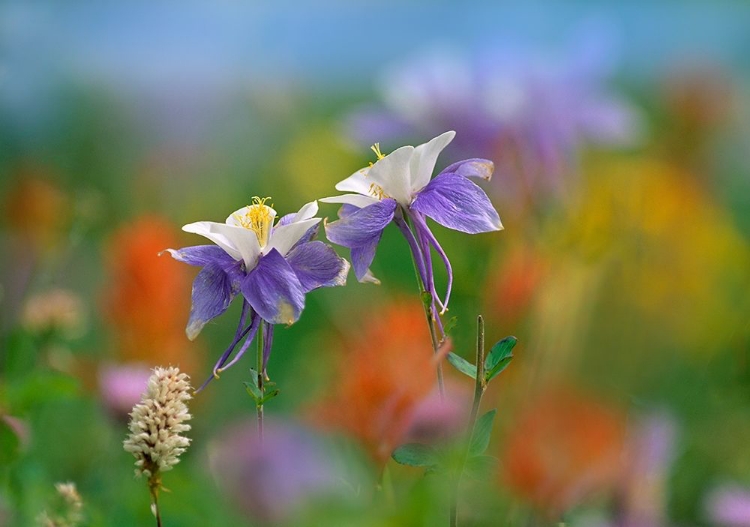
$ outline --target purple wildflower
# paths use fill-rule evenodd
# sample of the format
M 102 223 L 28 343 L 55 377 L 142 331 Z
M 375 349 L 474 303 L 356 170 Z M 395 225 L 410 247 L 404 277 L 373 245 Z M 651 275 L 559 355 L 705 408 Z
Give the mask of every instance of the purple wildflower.
M 707 517 L 712 524 L 718 525 L 724 527 L 750 527 L 750 489 L 736 484 L 725 484 L 712 490 L 708 496 L 705 505 Z
M 317 202 L 308 203 L 296 213 L 285 215 L 274 225 L 276 210 L 265 204 L 266 200 L 255 197 L 252 204 L 232 213 L 224 223 L 205 221 L 185 225 L 182 230 L 206 237 L 217 244 L 187 247 L 178 250 L 167 249 L 176 260 L 202 267 L 193 284 L 191 312 L 186 332 L 189 339 L 194 340 L 207 322 L 225 312 L 236 295 L 241 293 L 243 304 L 240 319 L 234 339 L 213 367 L 213 377 L 235 364 L 246 351 L 261 326 L 265 335 L 263 363 L 264 370 L 270 353 L 273 324 L 291 324 L 297 321 L 304 307 L 306 293 L 316 288 L 344 285 L 350 264 L 338 256 L 332 248 L 320 241 L 313 240 L 317 233 L 320 218 L 314 217 L 318 209 Z M 233 351 L 242 339 L 246 339 L 230 362 Z
M 250 519 L 268 525 L 293 525 L 307 507 L 325 498 L 334 499 L 339 503 L 353 498 L 346 481 L 358 482 L 362 476 L 356 468 L 325 440 L 303 426 L 290 421 L 272 420 L 267 424 L 265 440 L 261 444 L 250 423 L 238 423 L 219 433 L 209 445 L 208 453 L 210 469 L 223 494 Z
M 369 269 L 383 231 L 389 223 L 394 222 L 402 232 L 410 246 L 421 281 L 426 291 L 432 295 L 433 313 L 438 303 L 443 313 L 447 308 L 452 282 L 452 271 L 448 257 L 426 223 L 426 216 L 448 228 L 472 234 L 503 229 L 498 214 L 483 190 L 468 178 L 475 177 L 489 180 L 495 166 L 487 159 L 469 159 L 452 164 L 433 179 L 432 174 L 439 154 L 454 138 L 455 132 L 449 131 L 418 147 L 404 146 L 387 155 L 381 153 L 377 144 L 373 148 L 378 158 L 377 162 L 356 172 L 336 185 L 336 190 L 354 192 L 320 200 L 324 202 L 344 204 L 339 214 L 340 219 L 325 226 L 327 237 L 333 242 L 351 249 L 352 266 L 359 281 L 375 281 Z M 433 248 L 439 256 L 448 271 L 448 283 L 446 293 L 442 299 L 436 294 L 431 256 Z
M 519 197 L 537 199 L 544 194 L 565 192 L 567 182 L 565 178 L 575 167 L 577 154 L 582 146 L 628 147 L 638 143 L 643 134 L 641 116 L 635 107 L 607 85 L 616 56 L 608 32 L 587 30 L 555 54 L 521 45 L 489 46 L 481 52 L 469 56 L 443 49 L 428 51 L 383 70 L 380 83 L 383 105 L 363 108 L 350 114 L 346 131 L 360 143 L 370 143 L 382 135 L 408 137 L 420 134 L 434 134 L 452 128 L 460 133 L 450 155 L 465 156 L 467 152 L 500 160 L 497 170 L 503 184 L 502 199 L 518 206 Z

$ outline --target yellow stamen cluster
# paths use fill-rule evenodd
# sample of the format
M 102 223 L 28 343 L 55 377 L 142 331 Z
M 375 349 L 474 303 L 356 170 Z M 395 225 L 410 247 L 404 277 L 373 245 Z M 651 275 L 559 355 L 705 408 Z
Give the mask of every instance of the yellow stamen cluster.
M 374 197 L 380 200 L 384 199 L 389 197 L 384 191 L 381 186 L 374 183 L 372 183 L 369 188 L 369 193 Z
M 244 216 L 236 215 L 235 217 L 242 227 L 253 231 L 257 236 L 260 246 L 264 247 L 267 243 L 274 216 L 271 209 L 272 205 L 268 206 L 266 202 L 271 199 L 270 197 L 262 198 L 256 196 L 252 198 L 252 204 L 248 206 Z
M 380 148 L 380 144 L 379 143 L 375 143 L 375 144 L 371 146 L 371 150 L 375 153 L 379 161 L 380 160 L 382 159 L 386 156 L 381 152 Z

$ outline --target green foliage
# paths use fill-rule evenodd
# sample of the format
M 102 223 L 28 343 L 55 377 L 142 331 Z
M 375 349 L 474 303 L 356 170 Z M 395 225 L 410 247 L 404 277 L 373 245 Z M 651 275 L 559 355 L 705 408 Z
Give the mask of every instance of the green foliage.
M 460 372 L 465 374 L 473 379 L 476 379 L 477 371 L 477 367 L 456 354 L 451 352 L 447 357 L 448 362 L 453 366 Z
M 281 391 L 275 388 L 276 384 L 274 382 L 268 381 L 264 383 L 264 391 L 261 390 L 258 383 L 258 374 L 254 369 L 250 369 L 251 375 L 251 381 L 242 382 L 247 392 L 253 399 L 256 405 L 257 406 L 261 406 L 271 399 L 277 396 Z
M 457 316 L 453 316 L 445 323 L 444 328 L 444 334 L 449 335 L 457 325 L 458 321 L 458 317 Z
M 439 456 L 437 451 L 432 447 L 428 445 L 417 443 L 407 443 L 397 448 L 392 454 L 392 458 L 399 464 L 417 467 L 424 467 L 429 468 L 436 467 L 439 463 Z
M 469 456 L 477 456 L 483 454 L 489 446 L 491 432 L 494 418 L 496 414 L 497 410 L 493 409 L 481 416 L 477 421 L 473 431 L 469 448 Z
M 485 360 L 485 380 L 488 382 L 501 373 L 509 364 L 513 357 L 512 350 L 515 346 L 517 342 L 516 337 L 510 336 L 503 339 L 494 345 Z

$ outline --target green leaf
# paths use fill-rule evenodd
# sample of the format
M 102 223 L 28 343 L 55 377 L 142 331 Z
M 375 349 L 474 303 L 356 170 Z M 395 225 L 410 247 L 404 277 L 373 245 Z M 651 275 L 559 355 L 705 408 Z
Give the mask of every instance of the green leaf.
M 279 395 L 280 391 L 280 390 L 276 389 L 267 393 L 266 394 L 262 399 L 259 404 L 263 404 L 267 401 Z
M 481 416 L 476 423 L 473 431 L 469 448 L 469 456 L 478 456 L 484 453 L 489 445 L 493 422 L 497 410 L 493 409 Z
M 456 354 L 452 352 L 448 354 L 447 359 L 450 364 L 454 366 L 457 370 L 474 379 L 476 379 L 477 373 L 477 367 Z
M 423 304 L 427 309 L 431 309 L 433 300 L 431 293 L 427 291 L 423 291 L 421 294 L 421 299 Z
M 458 317 L 457 316 L 453 316 L 445 323 L 444 327 L 444 331 L 445 335 L 449 335 L 456 326 L 458 321 Z
M 249 395 L 257 402 L 263 398 L 263 395 L 255 382 L 243 382 L 244 385 Z
M 428 445 L 417 443 L 407 443 L 395 449 L 391 457 L 399 464 L 417 467 L 435 467 L 439 462 L 439 458 L 435 449 Z
M 513 336 L 509 336 L 496 343 L 491 349 L 485 360 L 485 370 L 488 371 L 492 370 L 500 361 L 507 357 L 512 355 L 512 350 L 517 343 L 517 338 Z
M 488 382 L 502 372 L 509 364 L 513 357 L 512 350 L 517 342 L 516 337 L 511 336 L 503 339 L 493 346 L 485 361 L 485 381 Z

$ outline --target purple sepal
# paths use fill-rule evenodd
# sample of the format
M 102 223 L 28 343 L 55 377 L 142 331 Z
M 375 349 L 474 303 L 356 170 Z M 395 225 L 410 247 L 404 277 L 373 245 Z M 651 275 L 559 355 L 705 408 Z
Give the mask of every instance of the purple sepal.
M 200 245 L 198 246 L 192 246 L 179 249 L 166 249 L 174 259 L 195 266 L 204 266 L 210 263 L 220 263 L 226 267 L 230 267 L 237 262 L 220 247 L 216 245 Z
M 465 177 L 476 177 L 486 180 L 490 180 L 494 170 L 494 163 L 490 160 L 478 158 L 473 158 L 454 163 L 441 171 L 440 175 L 450 173 Z
M 304 297 L 305 291 L 291 266 L 277 250 L 273 249 L 267 254 L 261 257 L 257 265 L 243 280 L 241 286 L 241 291 L 251 306 L 265 321 L 275 324 L 290 324 L 298 320 L 304 305 Z
M 374 258 L 377 246 L 380 240 L 382 232 L 365 244 L 360 246 L 351 248 L 351 260 L 355 275 L 360 282 L 365 281 L 371 264 Z
M 342 205 L 338 211 L 338 217 L 343 219 L 355 213 L 361 208 L 351 204 L 346 203 Z
M 393 220 L 397 204 L 395 200 L 388 198 L 348 214 L 347 213 L 339 220 L 326 225 L 326 235 L 329 240 L 337 244 L 351 249 L 351 257 L 356 277 L 361 281 L 365 276 L 374 257 L 376 249 L 383 231 L 388 224 Z
M 237 282 L 223 267 L 221 262 L 213 261 L 205 264 L 194 280 L 192 288 L 192 304 L 188 323 L 186 329 L 186 334 L 190 340 L 194 340 L 198 335 L 207 322 L 225 312 L 238 291 Z
M 395 200 L 387 198 L 349 214 L 336 221 L 326 224 L 326 237 L 331 241 L 342 246 L 352 248 L 367 244 L 374 238 L 379 237 L 387 225 L 392 221 L 397 204 Z
M 482 189 L 465 177 L 450 173 L 443 173 L 435 178 L 419 192 L 409 208 L 422 213 L 444 226 L 456 230 L 472 234 L 497 230 L 502 228 L 499 217 L 486 194 Z
M 289 252 L 286 257 L 287 262 L 293 269 L 305 292 L 321 287 L 328 287 L 345 285 L 348 266 L 347 261 L 338 256 L 332 248 L 320 241 L 314 241 L 298 245 Z

